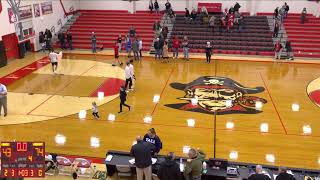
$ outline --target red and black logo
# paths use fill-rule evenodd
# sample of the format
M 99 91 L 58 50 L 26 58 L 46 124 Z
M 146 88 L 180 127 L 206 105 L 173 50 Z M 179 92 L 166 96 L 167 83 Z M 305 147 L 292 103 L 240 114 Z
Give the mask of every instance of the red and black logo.
M 168 104 L 164 106 L 182 110 L 197 112 L 209 114 L 213 114 L 216 112 L 218 114 L 244 113 L 245 114 L 254 114 L 262 112 L 260 109 L 256 108 L 256 102 L 260 102 L 263 104 L 268 103 L 265 99 L 254 96 L 250 96 L 250 94 L 254 94 L 262 92 L 265 90 L 264 87 L 259 87 L 251 88 L 245 87 L 233 80 L 229 78 L 212 76 L 204 76 L 195 80 L 188 84 L 176 83 L 171 83 L 170 86 L 175 89 L 179 90 L 183 90 L 185 92 L 185 96 L 176 99 L 187 101 L 187 103 L 172 104 Z

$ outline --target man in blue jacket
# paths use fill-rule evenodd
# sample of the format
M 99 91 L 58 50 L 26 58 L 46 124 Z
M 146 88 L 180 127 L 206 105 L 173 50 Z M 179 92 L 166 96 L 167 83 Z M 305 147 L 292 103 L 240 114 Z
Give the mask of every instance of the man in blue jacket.
M 153 128 L 149 129 L 149 130 L 147 134 L 146 133 L 143 139 L 146 142 L 148 142 L 154 145 L 154 147 L 153 152 L 152 150 L 153 155 L 158 155 L 158 154 L 162 148 L 162 143 L 160 139 L 156 134 L 156 132 L 154 128 Z

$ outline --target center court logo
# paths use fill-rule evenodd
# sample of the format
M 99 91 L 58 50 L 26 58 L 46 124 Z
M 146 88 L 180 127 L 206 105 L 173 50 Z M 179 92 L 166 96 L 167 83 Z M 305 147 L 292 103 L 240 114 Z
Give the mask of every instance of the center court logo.
M 217 114 L 221 114 L 242 113 L 245 114 L 255 114 L 263 111 L 256 109 L 255 104 L 258 101 L 264 104 L 268 102 L 265 99 L 254 96 L 250 96 L 249 94 L 254 94 L 262 92 L 266 89 L 262 87 L 249 88 L 243 86 L 237 82 L 229 78 L 212 76 L 204 76 L 195 80 L 188 84 L 176 83 L 171 83 L 170 86 L 175 89 L 179 90 L 183 90 L 186 96 L 177 98 L 177 99 L 187 101 L 187 103 L 171 104 L 164 105 L 165 106 L 181 110 L 204 113 L 209 114 L 213 114 L 216 110 Z M 192 104 L 191 101 L 193 99 L 199 99 L 196 105 Z M 226 104 L 229 100 L 233 101 L 231 105 Z

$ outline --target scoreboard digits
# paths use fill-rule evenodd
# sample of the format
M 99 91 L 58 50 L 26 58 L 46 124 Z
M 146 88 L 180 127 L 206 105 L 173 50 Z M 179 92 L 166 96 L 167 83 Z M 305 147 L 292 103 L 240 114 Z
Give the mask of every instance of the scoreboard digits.
M 1 142 L 1 177 L 9 177 L 13 178 L 22 177 L 45 177 L 45 142 Z

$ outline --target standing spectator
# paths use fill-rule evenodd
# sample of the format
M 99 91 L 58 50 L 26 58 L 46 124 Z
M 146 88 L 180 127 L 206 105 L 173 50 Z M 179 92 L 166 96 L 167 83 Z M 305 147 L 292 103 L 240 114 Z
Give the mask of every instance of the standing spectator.
M 205 155 L 202 150 L 197 151 L 193 148 L 189 150 L 188 155 L 189 159 L 188 157 L 186 165 L 183 175 L 184 173 L 184 176 L 185 180 L 201 180 L 202 170 L 202 162 L 204 161 Z
M 168 44 L 167 41 L 164 41 L 163 52 L 162 56 L 165 61 L 163 62 L 168 62 L 169 56 L 168 48 Z
M 278 37 L 279 27 L 279 23 L 276 19 L 274 26 L 274 28 L 273 37 L 276 38 Z
M 128 36 L 130 35 L 127 35 L 126 40 L 126 52 L 128 53 L 128 57 L 131 57 L 132 46 L 132 42 L 130 37 Z
M 184 36 L 184 38 L 182 44 L 183 49 L 184 57 L 185 60 L 189 60 L 189 44 L 187 36 Z
M 2 107 L 4 110 L 4 117 L 8 116 L 7 115 L 7 89 L 5 85 L 0 83 L 0 117 L 1 115 Z
M 288 40 L 287 39 L 285 46 L 286 51 L 288 54 L 289 61 L 290 60 L 294 60 L 293 55 L 293 51 L 291 46 L 291 42 Z
M 232 13 L 228 15 L 227 28 L 228 33 L 232 27 L 233 29 L 234 23 L 234 13 Z
M 168 32 L 168 27 L 164 26 L 161 33 L 162 33 L 163 37 L 163 39 L 166 39 L 167 37 L 167 35 L 169 31 Z
M 152 0 L 150 0 L 149 5 L 150 15 L 152 13 L 154 8 Z
M 173 58 L 177 59 L 178 57 L 179 50 L 180 46 L 180 42 L 178 38 L 175 36 L 173 38 L 173 43 L 172 41 L 173 45 L 172 43 Z
M 281 41 L 279 41 L 281 40 L 277 41 L 274 48 L 275 54 L 275 59 L 280 59 L 281 58 L 282 48 Z
M 72 35 L 70 31 L 68 31 L 67 34 L 67 42 L 70 50 L 74 49 L 73 48 L 72 43 Z
M 144 177 L 145 175 L 145 180 L 151 180 L 152 178 L 152 171 L 151 164 L 152 166 L 151 153 L 152 145 L 149 143 L 142 140 L 141 136 L 137 136 L 136 140 L 137 142 L 136 144 L 132 146 L 130 153 L 134 156 L 137 175 L 137 180 L 144 180 L 143 175 Z
M 130 37 L 135 37 L 136 35 L 136 28 L 135 30 L 134 26 L 131 26 L 130 31 L 129 29 L 129 33 Z
M 124 86 L 126 90 L 130 90 L 132 87 L 132 78 L 133 76 L 132 71 L 130 67 L 130 63 L 128 62 L 126 62 L 125 73 L 125 80 L 126 78 L 125 86 Z
M 279 8 L 277 7 L 274 11 L 274 19 L 277 19 L 278 17 L 279 12 Z
M 126 106 L 129 110 L 130 112 L 131 107 L 129 105 L 125 104 L 127 96 L 126 90 L 125 87 L 121 86 L 120 89 L 120 111 L 117 113 L 121 113 L 122 111 L 122 106 Z
M 52 34 L 50 30 L 46 29 L 45 32 L 45 34 L 47 38 L 47 49 L 51 49 L 51 44 Z
M 195 22 L 197 15 L 197 13 L 195 9 L 193 9 L 190 16 L 192 21 L 193 19 Z
M 212 15 L 209 21 L 209 25 L 212 29 L 212 32 L 214 32 L 215 18 L 215 17 L 216 16 Z
M 40 31 L 39 36 L 39 43 L 41 47 L 43 52 L 45 52 L 46 47 L 45 42 L 45 37 L 42 31 L 41 33 Z
M 154 5 L 154 6 L 156 13 L 157 13 L 161 12 L 159 10 L 159 5 L 157 1 L 158 0 L 155 0 Z
M 142 54 L 143 42 L 141 38 L 140 37 L 138 43 L 139 41 L 139 50 L 140 58 L 142 58 Z
M 61 49 L 65 49 L 65 36 L 63 32 L 61 32 L 58 34 L 58 38 L 60 43 L 60 47 Z
M 146 142 L 148 142 L 154 145 L 154 148 L 152 150 L 152 154 L 153 154 L 157 155 L 160 151 L 162 148 L 162 143 L 160 139 L 156 134 L 156 132 L 154 128 L 151 128 L 147 133 L 146 135 L 145 133 L 143 140 Z
M 168 15 L 171 9 L 171 2 L 170 4 L 169 0 L 167 0 L 167 3 L 166 1 L 165 5 L 166 12 Z
M 158 38 L 157 37 L 154 43 L 155 55 L 155 59 L 156 61 L 158 57 L 159 60 L 161 55 L 160 46 L 160 41 L 159 43 L 160 39 Z
M 279 173 L 275 180 L 296 180 L 296 178 L 292 175 L 288 173 L 287 172 L 287 168 L 285 167 L 279 167 L 278 173 L 279 171 Z
M 285 16 L 283 17 L 287 18 L 289 9 L 289 5 L 285 2 L 284 6 L 285 8 Z
M 160 164 L 160 167 L 157 173 L 157 177 L 161 180 L 180 180 L 182 179 L 180 171 L 179 164 L 175 162 L 175 155 L 173 152 L 169 152 L 167 156 L 166 157 L 165 161 Z
M 96 41 L 97 41 L 95 33 L 96 32 L 92 32 L 91 38 L 92 46 L 92 52 L 95 53 L 96 53 Z
M 117 62 L 120 66 L 123 64 L 119 59 L 119 50 L 118 43 L 115 43 L 114 50 L 115 61 L 112 65 L 112 66 L 116 66 Z
M 212 46 L 211 46 L 210 42 L 207 42 L 207 44 L 205 48 L 206 57 L 207 63 L 210 63 L 211 61 L 212 50 Z
M 280 21 L 281 25 L 282 24 L 285 17 L 285 8 L 286 7 L 282 6 L 279 11 Z
M 301 14 L 301 24 L 304 24 L 306 16 L 307 16 L 307 11 L 305 7 L 304 7 Z
M 140 59 L 139 54 L 139 43 L 137 39 L 138 38 L 135 38 L 132 44 L 132 48 L 134 55 L 134 60 L 139 60 Z
M 236 4 L 234 6 L 234 10 L 235 12 L 239 12 L 239 10 L 241 7 L 239 3 L 237 1 Z
M 263 169 L 261 165 L 257 165 L 256 168 L 255 173 L 249 176 L 248 180 L 270 180 L 270 177 L 264 174 L 263 175 L 263 171 L 262 173 Z
M 188 9 L 186 7 L 185 10 L 185 19 L 186 21 L 190 19 L 190 13 Z
M 122 36 L 120 33 L 117 39 L 118 47 L 118 52 L 121 52 L 122 46 Z
M 159 41 L 160 54 L 163 58 L 163 52 L 164 42 L 165 40 L 162 36 L 161 38 L 160 36 Z

